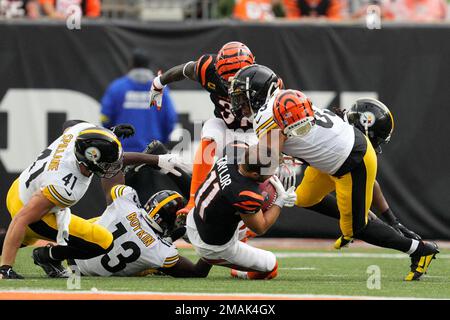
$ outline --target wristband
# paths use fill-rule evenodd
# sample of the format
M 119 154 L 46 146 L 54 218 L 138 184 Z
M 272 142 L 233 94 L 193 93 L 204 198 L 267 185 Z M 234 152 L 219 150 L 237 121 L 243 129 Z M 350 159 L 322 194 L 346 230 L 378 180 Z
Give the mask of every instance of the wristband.
M 164 86 L 161 82 L 160 77 L 162 76 L 158 76 L 154 78 L 153 83 L 153 87 L 158 90 L 162 90 Z
M 278 198 L 274 201 L 274 205 L 276 205 L 280 207 L 281 208 L 283 208 L 285 203 L 285 201 L 280 197 Z

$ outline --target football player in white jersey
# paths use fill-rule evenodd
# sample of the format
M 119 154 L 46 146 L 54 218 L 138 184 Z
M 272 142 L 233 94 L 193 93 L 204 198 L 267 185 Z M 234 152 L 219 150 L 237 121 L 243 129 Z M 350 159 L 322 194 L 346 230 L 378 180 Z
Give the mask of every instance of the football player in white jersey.
M 255 115 L 255 130 L 260 139 L 260 143 L 301 160 L 308 165 L 303 179 L 297 190 L 298 200 L 296 205 L 318 211 L 317 207 L 330 192 L 336 191 L 340 225 L 342 235 L 335 243 L 335 248 L 340 248 L 357 238 L 375 245 L 395 249 L 410 254 L 412 262 L 411 271 L 405 280 L 417 280 L 425 272 L 438 250 L 435 244 L 407 238 L 396 232 L 378 219 L 368 221 L 368 216 L 372 198 L 377 166 L 376 154 L 369 139 L 359 130 L 344 121 L 329 110 L 321 110 L 313 106 L 310 100 L 302 92 L 291 90 L 278 90 L 272 93 L 268 84 L 276 82 L 268 78 L 258 78 L 256 73 L 251 77 L 239 75 L 249 69 L 259 67 L 251 66 L 240 71 L 233 81 L 238 83 L 232 86 L 231 100 L 235 108 L 241 108 L 245 116 L 255 113 L 256 108 L 252 105 L 255 101 L 262 106 Z M 252 88 L 253 81 L 260 81 L 258 88 Z M 261 88 L 266 88 L 265 92 L 270 94 L 265 96 Z
M 109 229 L 114 238 L 114 246 L 108 253 L 86 260 L 79 260 L 69 261 L 82 275 L 91 276 L 130 276 L 143 275 L 156 270 L 175 277 L 206 277 L 212 266 L 200 259 L 195 266 L 190 260 L 179 255 L 177 249 L 169 235 L 174 228 L 177 211 L 185 206 L 185 198 L 175 191 L 163 190 L 153 195 L 142 209 L 136 191 L 131 187 L 119 184 L 112 187 L 107 195 L 108 206 L 102 215 L 93 223 Z
M 12 269 L 18 249 L 22 246 L 32 245 L 37 239 L 50 240 L 62 245 L 38 248 L 33 251 L 33 260 L 51 277 L 58 277 L 64 275 L 65 271 L 60 262 L 69 258 L 87 259 L 103 254 L 109 250 L 113 241 L 113 236 L 106 228 L 93 224 L 71 213 L 69 209 L 81 199 L 89 186 L 94 174 L 104 178 L 111 178 L 121 170 L 122 164 L 143 163 L 153 164 L 180 175 L 174 168 L 181 161 L 172 155 L 159 156 L 131 153 L 123 154 L 121 144 L 116 135 L 109 130 L 85 122 L 81 122 L 71 126 L 57 139 L 38 156 L 35 162 L 22 172 L 18 179 L 14 181 L 7 195 L 7 208 L 12 218 L 3 245 L 0 278 L 17 279 L 23 278 Z

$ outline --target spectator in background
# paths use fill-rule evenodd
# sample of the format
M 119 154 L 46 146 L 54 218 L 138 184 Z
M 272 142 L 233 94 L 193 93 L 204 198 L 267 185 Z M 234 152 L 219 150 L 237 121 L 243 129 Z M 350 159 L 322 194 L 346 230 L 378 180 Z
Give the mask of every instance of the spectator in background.
M 340 20 L 346 17 L 347 3 L 345 0 L 283 0 L 284 7 L 286 11 L 286 18 L 292 19 L 303 18 L 325 18 L 333 20 Z
M 440 21 L 445 20 L 447 15 L 447 4 L 445 0 L 398 0 L 394 1 L 391 1 L 390 6 L 395 21 L 429 22 Z
M 0 0 L 0 17 L 12 18 L 16 18 L 27 17 L 31 19 L 38 18 L 40 16 L 39 9 L 39 5 L 38 0 Z
M 256 20 L 263 21 L 272 20 L 278 16 L 284 16 L 281 0 L 236 0 L 234 4 L 233 17 L 240 20 Z
M 142 49 L 135 49 L 132 54 L 131 69 L 128 74 L 112 82 L 105 93 L 101 101 L 102 125 L 108 128 L 120 123 L 127 123 L 131 124 L 135 127 L 136 131 L 135 135 L 122 141 L 124 151 L 133 152 L 142 152 L 151 141 L 155 139 L 165 143 L 167 143 L 177 121 L 177 115 L 167 87 L 165 88 L 162 99 L 162 107 L 159 111 L 155 108 L 149 108 L 149 98 L 148 93 L 154 77 L 153 73 L 149 68 L 150 61 L 147 52 Z
M 92 18 L 99 17 L 101 12 L 101 0 L 39 0 L 43 13 L 47 16 L 54 19 L 64 19 L 73 12 L 69 8 L 74 5 L 80 8 L 83 16 Z

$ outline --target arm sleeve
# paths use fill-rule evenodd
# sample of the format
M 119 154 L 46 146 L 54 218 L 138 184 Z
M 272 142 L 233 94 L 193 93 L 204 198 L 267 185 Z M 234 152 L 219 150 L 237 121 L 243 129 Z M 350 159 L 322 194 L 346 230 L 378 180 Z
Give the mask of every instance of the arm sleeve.
M 70 207 L 75 204 L 78 200 L 75 196 L 75 191 L 70 191 L 63 187 L 56 185 L 52 184 L 46 186 L 41 190 L 44 196 L 56 206 L 62 208 Z
M 244 214 L 253 214 L 257 213 L 261 209 L 264 199 L 262 195 L 254 191 L 250 190 L 244 190 L 239 193 L 233 200 L 232 204 L 237 211 Z
M 195 67 L 195 73 L 197 77 L 198 80 L 203 87 L 205 87 L 206 83 L 206 75 L 208 67 L 212 64 L 214 64 L 213 57 L 210 55 L 202 55 L 198 60 Z
M 140 207 L 138 196 L 135 190 L 131 187 L 125 185 L 121 185 L 119 184 L 111 188 L 110 192 L 112 201 L 114 202 L 118 199 L 125 199 L 133 202 Z
M 169 141 L 170 135 L 172 132 L 175 126 L 178 121 L 178 116 L 176 111 L 172 100 L 170 95 L 170 91 L 168 87 L 166 87 L 163 93 L 162 103 L 164 107 L 163 109 L 165 113 L 164 114 L 163 138 L 161 142 L 166 143 Z
M 272 115 L 267 114 L 263 114 L 260 118 L 256 117 L 258 119 L 254 121 L 254 130 L 258 138 L 259 138 L 265 134 L 267 134 L 271 130 L 278 127 L 274 120 Z
M 172 250 L 168 249 L 168 254 L 165 259 L 161 268 L 170 268 L 176 265 L 176 264 L 179 260 L 179 256 L 178 252 L 175 248 L 171 248 Z

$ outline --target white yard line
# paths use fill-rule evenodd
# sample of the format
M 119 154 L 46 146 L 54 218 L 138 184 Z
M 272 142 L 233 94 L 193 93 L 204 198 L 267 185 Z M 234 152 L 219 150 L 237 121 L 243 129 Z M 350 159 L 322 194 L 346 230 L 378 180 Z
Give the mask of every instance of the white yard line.
M 387 254 L 389 253 L 347 253 L 337 252 L 333 253 L 313 252 L 305 252 L 301 253 L 295 252 L 275 252 L 276 257 L 281 258 L 375 258 L 398 259 L 409 259 L 409 256 L 407 254 L 397 253 Z M 435 257 L 438 259 L 450 259 L 450 254 L 439 254 Z

